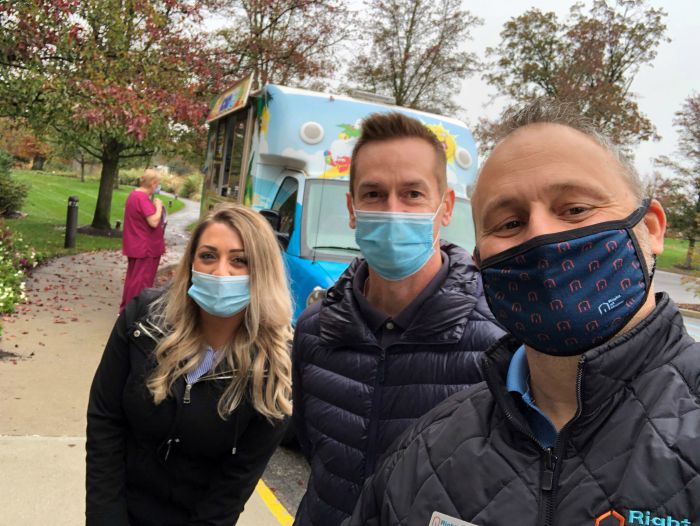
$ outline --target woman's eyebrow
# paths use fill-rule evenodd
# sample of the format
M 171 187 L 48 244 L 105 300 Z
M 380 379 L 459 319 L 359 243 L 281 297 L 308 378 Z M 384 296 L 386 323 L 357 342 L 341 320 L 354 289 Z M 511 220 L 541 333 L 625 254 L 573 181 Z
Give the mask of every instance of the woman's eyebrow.
M 210 250 L 216 252 L 218 252 L 218 248 L 214 246 L 208 245 L 201 245 L 198 250 L 207 249 L 205 250 Z M 229 253 L 236 252 L 243 252 L 246 250 L 243 248 L 233 248 L 228 251 Z

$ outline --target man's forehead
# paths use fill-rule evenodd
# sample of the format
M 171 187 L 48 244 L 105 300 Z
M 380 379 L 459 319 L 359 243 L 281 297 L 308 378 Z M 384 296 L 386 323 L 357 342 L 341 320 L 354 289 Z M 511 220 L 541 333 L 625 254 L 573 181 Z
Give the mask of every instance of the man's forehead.
M 579 131 L 564 125 L 549 123 L 537 123 L 517 130 L 498 143 L 482 167 L 473 196 L 473 201 L 479 202 L 504 190 L 502 183 L 527 181 L 533 184 L 546 184 L 560 190 L 584 188 L 588 186 L 614 186 L 619 188 L 619 184 L 627 184 L 623 172 L 623 168 L 616 158 L 593 138 Z

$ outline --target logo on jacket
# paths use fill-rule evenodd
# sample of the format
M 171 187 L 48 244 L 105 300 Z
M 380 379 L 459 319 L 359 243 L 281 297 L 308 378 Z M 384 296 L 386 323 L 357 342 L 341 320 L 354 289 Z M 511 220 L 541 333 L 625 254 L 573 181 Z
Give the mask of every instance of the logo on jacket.
M 432 515 L 428 526 L 478 526 L 471 523 L 435 511 Z
M 609 510 L 595 519 L 594 526 L 624 526 L 629 525 L 652 526 L 692 526 L 691 520 L 685 519 L 677 519 L 669 515 L 665 516 L 659 516 L 653 515 L 650 511 L 630 510 L 626 518 L 615 510 Z

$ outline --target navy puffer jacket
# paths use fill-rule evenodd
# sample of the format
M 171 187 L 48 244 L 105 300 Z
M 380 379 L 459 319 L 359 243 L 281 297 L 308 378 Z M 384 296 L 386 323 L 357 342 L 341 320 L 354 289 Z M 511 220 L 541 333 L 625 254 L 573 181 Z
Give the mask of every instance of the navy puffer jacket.
M 343 526 L 426 526 L 435 512 L 479 526 L 696 526 L 700 524 L 700 346 L 686 332 L 681 315 L 666 294 L 657 295 L 657 308 L 633 329 L 580 356 L 577 389 L 579 414 L 562 429 L 553 449 L 543 449 L 534 438 L 504 383 L 513 351 L 521 344 L 508 337 L 487 353 L 486 383 L 460 392 L 424 416 L 415 426 L 396 442 L 373 477 L 368 480 L 352 518 Z
M 439 291 L 424 302 L 412 323 L 397 342 L 382 349 L 363 319 L 353 294 L 352 281 L 361 260 L 356 260 L 328 292 L 326 298 L 307 309 L 298 320 L 293 350 L 294 422 L 302 447 L 311 465 L 311 474 L 307 492 L 299 507 L 295 525 L 336 526 L 352 512 L 365 478 L 372 474 L 378 458 L 398 436 L 424 414 L 452 394 L 482 380 L 481 355 L 504 333 L 494 322 L 483 296 L 481 278 L 470 257 L 462 248 L 444 243 L 441 248 L 449 257 L 449 274 Z

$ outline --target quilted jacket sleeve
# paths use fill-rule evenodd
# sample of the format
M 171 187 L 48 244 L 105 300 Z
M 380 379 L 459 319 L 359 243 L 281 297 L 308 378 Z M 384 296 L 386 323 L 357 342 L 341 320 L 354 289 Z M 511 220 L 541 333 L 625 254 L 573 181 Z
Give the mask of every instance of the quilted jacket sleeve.
M 126 333 L 125 315 L 120 315 L 112 332 L 95 375 L 90 391 L 87 415 L 86 470 L 86 524 L 105 526 L 128 526 L 129 522 L 127 512 L 125 490 L 125 452 L 126 420 L 121 401 L 124 386 L 130 370 L 129 354 Z
M 304 347 L 304 337 L 309 331 L 310 325 L 314 323 L 318 324 L 318 313 L 320 306 L 320 301 L 305 310 L 298 320 L 295 332 L 292 348 L 292 375 L 293 409 L 292 424 L 301 449 L 308 461 L 311 457 L 311 445 L 307 435 L 304 414 L 304 401 L 303 372 L 305 348 Z

